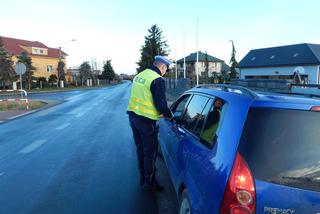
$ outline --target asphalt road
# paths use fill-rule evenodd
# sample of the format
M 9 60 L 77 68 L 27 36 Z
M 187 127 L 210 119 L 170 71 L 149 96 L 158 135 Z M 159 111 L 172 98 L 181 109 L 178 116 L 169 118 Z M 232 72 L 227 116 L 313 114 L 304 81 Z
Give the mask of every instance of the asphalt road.
M 157 162 L 159 179 L 166 187 L 165 192 L 159 194 L 143 192 L 140 187 L 135 149 L 126 111 L 130 90 L 130 82 L 108 88 L 47 94 L 39 94 L 31 95 L 31 98 L 45 99 L 59 99 L 65 102 L 61 104 L 0 125 L 0 213 L 142 213 L 176 213 L 176 201 L 167 172 L 161 159 Z

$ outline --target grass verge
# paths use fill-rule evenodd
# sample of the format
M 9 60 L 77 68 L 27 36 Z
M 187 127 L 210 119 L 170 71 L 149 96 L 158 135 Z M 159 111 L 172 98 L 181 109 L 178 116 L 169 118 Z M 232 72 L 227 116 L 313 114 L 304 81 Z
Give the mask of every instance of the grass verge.
M 0 111 L 17 110 L 27 110 L 26 104 L 25 101 L 1 101 L 0 104 Z M 37 101 L 29 100 L 29 110 L 32 110 L 40 108 L 46 104 L 46 103 L 41 101 Z

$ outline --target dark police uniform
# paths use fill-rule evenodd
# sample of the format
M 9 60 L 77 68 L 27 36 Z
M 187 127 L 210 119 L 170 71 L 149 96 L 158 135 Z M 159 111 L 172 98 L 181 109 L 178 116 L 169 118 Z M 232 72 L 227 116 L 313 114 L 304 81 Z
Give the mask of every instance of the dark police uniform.
M 137 152 L 139 167 L 141 178 L 141 183 L 143 183 L 143 189 L 159 191 L 162 189 L 155 181 L 155 163 L 158 145 L 158 140 L 157 136 L 158 132 L 156 122 L 160 117 L 161 114 L 166 117 L 171 118 L 172 114 L 167 105 L 165 93 L 165 82 L 161 75 L 160 70 L 155 66 L 152 67 L 141 72 L 134 78 L 127 112 L 129 116 L 130 123 L 133 133 L 135 143 L 137 148 Z

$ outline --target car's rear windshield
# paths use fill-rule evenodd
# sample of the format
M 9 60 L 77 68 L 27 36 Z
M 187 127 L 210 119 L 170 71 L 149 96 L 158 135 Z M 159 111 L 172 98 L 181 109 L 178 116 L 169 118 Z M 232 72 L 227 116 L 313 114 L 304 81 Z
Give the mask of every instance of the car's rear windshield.
M 320 191 L 320 112 L 310 111 L 281 109 L 261 108 L 252 108 L 249 111 L 241 138 L 239 151 L 247 162 L 255 178 L 261 180 L 287 186 L 292 187 L 315 191 Z

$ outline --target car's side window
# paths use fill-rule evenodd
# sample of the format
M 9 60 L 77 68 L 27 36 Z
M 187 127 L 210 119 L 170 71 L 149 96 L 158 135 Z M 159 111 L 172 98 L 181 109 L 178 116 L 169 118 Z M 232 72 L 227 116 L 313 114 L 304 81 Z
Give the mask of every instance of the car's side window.
M 203 115 L 202 114 L 203 110 L 205 107 L 209 99 L 209 98 L 204 96 L 198 95 L 194 95 L 189 103 L 185 112 L 181 120 L 181 125 L 186 129 L 196 135 L 200 134 L 198 133 L 196 133 L 195 130 L 196 125 L 198 121 L 202 119 Z
M 172 110 L 172 114 L 173 113 L 175 118 L 180 118 L 182 115 L 189 100 L 189 99 L 191 96 L 192 95 L 188 94 L 186 95 L 185 95 L 178 100 L 173 106 L 171 110 Z
M 209 99 L 209 100 L 206 105 L 200 116 L 198 121 L 194 129 L 194 134 L 195 132 L 196 136 L 200 137 L 201 132 L 206 121 L 207 116 L 212 106 L 213 100 L 214 99 Z
M 203 127 L 200 135 L 201 141 L 202 142 L 206 145 L 210 147 L 214 144 L 217 138 L 217 134 L 219 127 L 221 121 L 225 110 L 226 108 L 226 102 L 219 98 L 215 98 L 212 105 L 209 108 L 209 112 L 207 113 L 206 120 Z

